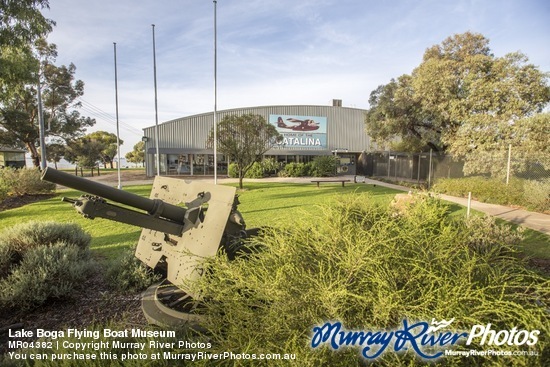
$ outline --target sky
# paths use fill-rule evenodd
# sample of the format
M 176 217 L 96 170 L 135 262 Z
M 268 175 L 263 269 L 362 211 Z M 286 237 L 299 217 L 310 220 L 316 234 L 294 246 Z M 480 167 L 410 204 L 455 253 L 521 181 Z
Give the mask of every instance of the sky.
M 44 9 L 43 14 L 57 23 L 48 40 L 58 46 L 57 64 L 76 64 L 76 78 L 86 83 L 80 114 L 97 119 L 96 125 L 88 131 L 102 130 L 116 133 L 114 42 L 116 46 L 119 123 L 123 156 L 144 136 L 142 129 L 156 124 L 153 52 L 153 23 L 155 36 L 158 118 L 159 123 L 182 117 L 214 111 L 214 8 L 217 15 L 217 110 L 270 105 L 330 105 L 333 99 L 341 99 L 344 107 L 368 109 L 368 97 L 376 87 L 411 71 L 420 64 L 425 50 L 452 35 L 469 31 L 482 34 L 489 39 L 492 52 L 497 57 L 520 50 L 542 71 L 550 73 L 550 1 L 543 0 L 225 0 L 194 0 L 50 0 L 50 9 Z

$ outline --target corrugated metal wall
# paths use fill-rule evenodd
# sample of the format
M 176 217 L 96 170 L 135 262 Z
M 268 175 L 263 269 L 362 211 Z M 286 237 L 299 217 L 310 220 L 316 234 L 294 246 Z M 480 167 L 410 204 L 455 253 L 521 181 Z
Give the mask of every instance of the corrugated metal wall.
M 265 106 L 261 107 L 242 108 L 218 111 L 218 122 L 228 115 L 257 114 L 262 116 L 268 121 L 270 115 L 322 116 L 327 118 L 327 149 L 318 153 L 329 153 L 334 150 L 342 150 L 346 149 L 350 152 L 358 152 L 367 151 L 373 148 L 370 139 L 365 132 L 364 123 L 365 110 L 352 108 L 327 106 Z M 213 113 L 207 113 L 178 119 L 159 124 L 159 146 L 162 153 L 176 153 L 176 151 L 193 151 L 202 150 L 207 154 L 206 141 L 213 124 Z M 155 149 L 155 127 L 144 128 L 144 136 L 149 138 L 146 144 L 146 151 L 150 152 Z M 294 150 L 288 149 L 283 150 L 279 149 L 268 152 L 270 154 L 298 153 Z

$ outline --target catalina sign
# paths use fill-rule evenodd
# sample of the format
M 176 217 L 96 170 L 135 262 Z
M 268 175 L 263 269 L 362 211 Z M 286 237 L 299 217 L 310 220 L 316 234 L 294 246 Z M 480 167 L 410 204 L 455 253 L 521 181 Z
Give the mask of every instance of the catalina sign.
M 327 117 L 311 116 L 279 115 L 269 115 L 269 123 L 274 125 L 279 133 L 284 137 L 278 147 L 282 149 L 292 148 L 311 149 L 317 149 L 322 150 L 327 148 L 327 139 L 326 135 L 327 125 Z

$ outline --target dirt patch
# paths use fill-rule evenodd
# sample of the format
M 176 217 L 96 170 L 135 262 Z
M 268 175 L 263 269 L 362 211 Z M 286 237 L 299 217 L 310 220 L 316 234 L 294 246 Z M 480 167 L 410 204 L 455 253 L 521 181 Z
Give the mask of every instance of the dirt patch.
M 545 259 L 533 258 L 528 260 L 528 262 L 529 266 L 536 270 L 537 270 L 544 274 L 545 276 L 550 277 L 550 259 Z
M 152 180 L 152 178 L 146 176 L 145 172 L 141 170 L 121 170 L 121 181 L 137 181 Z M 108 183 L 118 183 L 118 172 L 106 172 L 108 173 L 103 173 L 99 176 L 89 177 L 85 177 L 88 179 L 99 182 Z
M 21 196 L 9 197 L 4 200 L 0 202 L 0 211 L 2 211 L 16 208 L 21 207 L 28 204 L 43 200 L 48 199 L 55 196 L 55 194 L 40 194 L 30 195 L 26 194 Z
M 15 309 L 0 311 L 0 354 L 5 353 L 8 339 L 8 329 L 19 329 L 32 330 L 41 329 L 55 331 L 71 328 L 83 329 L 94 324 L 104 324 L 110 321 L 120 322 L 121 320 L 133 326 L 146 326 L 147 322 L 141 311 L 141 293 L 122 292 L 112 290 L 103 275 L 103 268 L 98 268 L 95 274 L 86 281 L 79 290 L 75 291 L 68 299 L 52 301 L 30 311 L 23 311 Z

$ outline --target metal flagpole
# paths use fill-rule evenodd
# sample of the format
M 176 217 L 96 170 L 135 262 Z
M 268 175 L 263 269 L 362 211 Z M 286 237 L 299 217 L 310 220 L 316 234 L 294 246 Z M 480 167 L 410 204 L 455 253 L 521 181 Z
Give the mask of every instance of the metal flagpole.
M 157 176 L 160 176 L 160 159 L 159 138 L 158 115 L 157 91 L 157 87 L 156 64 L 156 57 L 155 34 L 155 24 L 152 24 L 153 48 L 153 56 L 154 76 L 154 80 L 155 116 L 155 134 L 156 156 L 156 160 Z
M 215 0 L 213 1 L 214 5 L 214 111 L 213 115 L 214 133 L 214 184 L 217 184 L 217 1 Z
M 40 168 L 42 171 L 46 169 L 47 165 L 46 151 L 45 140 L 45 129 L 44 122 L 43 107 L 41 93 L 41 82 L 40 71 L 41 67 L 39 67 L 38 79 L 37 90 L 38 114 L 39 126 L 40 153 Z
M 120 159 L 120 150 L 119 127 L 119 121 L 118 100 L 118 96 L 117 73 L 117 69 L 116 48 L 116 44 L 117 43 L 113 42 L 114 48 L 114 55 L 115 77 L 115 104 L 116 114 L 117 148 L 117 154 L 118 160 L 117 164 L 118 184 L 118 189 L 122 188 L 121 182 Z

